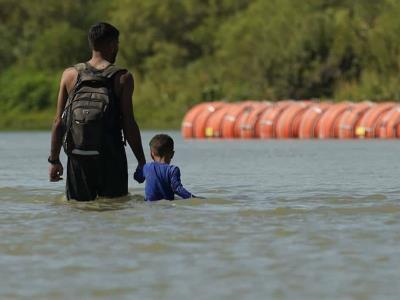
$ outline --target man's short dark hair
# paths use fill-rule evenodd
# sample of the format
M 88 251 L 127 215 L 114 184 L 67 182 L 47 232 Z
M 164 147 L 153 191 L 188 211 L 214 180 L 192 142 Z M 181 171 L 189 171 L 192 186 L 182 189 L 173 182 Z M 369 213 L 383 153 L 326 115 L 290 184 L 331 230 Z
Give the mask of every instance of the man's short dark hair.
M 154 155 L 161 157 L 163 157 L 167 154 L 172 153 L 174 150 L 174 142 L 172 138 L 169 135 L 165 134 L 156 134 L 151 140 L 149 144 L 150 148 Z
M 106 44 L 112 41 L 118 41 L 119 36 L 119 32 L 117 28 L 116 28 L 112 25 L 108 23 L 103 22 L 99 22 L 91 26 L 91 27 L 88 34 L 88 39 L 90 47 L 93 50 L 102 50 Z

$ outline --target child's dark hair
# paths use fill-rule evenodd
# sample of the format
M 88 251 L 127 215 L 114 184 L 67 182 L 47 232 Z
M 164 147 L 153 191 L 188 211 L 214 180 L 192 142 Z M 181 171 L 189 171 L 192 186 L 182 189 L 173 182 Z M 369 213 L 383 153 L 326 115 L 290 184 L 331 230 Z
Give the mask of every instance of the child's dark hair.
M 172 138 L 169 135 L 165 134 L 156 134 L 151 140 L 149 144 L 151 150 L 156 156 L 163 157 L 167 154 L 173 153 L 174 149 L 174 142 Z
M 103 22 L 99 22 L 91 26 L 91 27 L 88 34 L 88 39 L 91 49 L 98 51 L 98 50 L 102 50 L 106 44 L 112 41 L 118 41 L 119 36 L 119 32 L 117 28 L 116 28 L 112 25 L 108 23 Z

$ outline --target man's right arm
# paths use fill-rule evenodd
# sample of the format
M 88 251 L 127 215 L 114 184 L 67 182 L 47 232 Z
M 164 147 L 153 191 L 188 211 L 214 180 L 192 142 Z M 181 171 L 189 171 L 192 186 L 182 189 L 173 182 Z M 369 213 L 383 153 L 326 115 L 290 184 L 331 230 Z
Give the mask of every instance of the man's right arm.
M 61 79 L 58 96 L 57 103 L 57 109 L 52 128 L 51 137 L 51 147 L 49 159 L 53 161 L 59 161 L 59 156 L 62 144 L 62 135 L 61 120 L 61 116 L 65 107 L 68 96 L 68 92 L 71 88 L 76 80 L 77 75 L 76 70 L 72 68 L 67 68 L 64 72 Z M 61 176 L 63 172 L 63 168 L 61 163 L 50 164 L 49 171 L 50 181 L 59 181 Z

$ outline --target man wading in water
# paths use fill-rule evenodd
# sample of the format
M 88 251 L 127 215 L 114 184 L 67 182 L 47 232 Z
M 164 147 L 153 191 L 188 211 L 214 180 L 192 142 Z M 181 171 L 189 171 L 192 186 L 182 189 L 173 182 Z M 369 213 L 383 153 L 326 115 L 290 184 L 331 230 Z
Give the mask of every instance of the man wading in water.
M 63 167 L 59 159 L 60 150 L 62 145 L 68 156 L 66 188 L 66 198 L 82 201 L 94 200 L 97 196 L 108 197 L 119 197 L 128 194 L 128 175 L 126 155 L 124 145 L 127 140 L 138 162 L 139 168 L 144 165 L 145 161 L 139 128 L 134 118 L 132 106 L 132 98 L 134 87 L 133 75 L 126 70 L 118 68 L 114 64 L 118 50 L 119 32 L 115 27 L 106 23 L 97 23 L 90 28 L 88 36 L 89 44 L 92 50 L 92 57 L 88 62 L 79 64 L 65 70 L 62 75 L 58 97 L 57 110 L 51 136 L 51 152 L 48 160 L 50 164 L 49 171 L 50 181 L 55 182 L 62 179 Z

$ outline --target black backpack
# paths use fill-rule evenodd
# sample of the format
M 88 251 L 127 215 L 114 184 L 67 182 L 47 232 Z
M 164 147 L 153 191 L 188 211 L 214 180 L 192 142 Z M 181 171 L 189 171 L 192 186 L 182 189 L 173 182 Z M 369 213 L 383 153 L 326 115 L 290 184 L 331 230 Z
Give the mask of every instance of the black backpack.
M 114 82 L 113 76 L 118 72 L 124 70 L 119 68 L 114 65 L 110 65 L 103 70 L 98 70 L 85 63 L 81 63 L 74 66 L 78 73 L 77 81 L 68 98 L 62 116 L 63 138 L 63 146 L 65 153 L 69 156 L 96 156 L 101 154 L 105 139 L 104 137 L 109 128 L 116 124 L 111 124 L 114 120 L 110 115 L 110 106 L 115 103 L 113 88 Z

